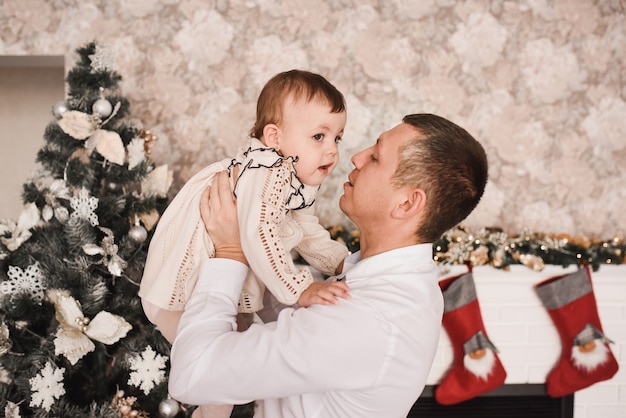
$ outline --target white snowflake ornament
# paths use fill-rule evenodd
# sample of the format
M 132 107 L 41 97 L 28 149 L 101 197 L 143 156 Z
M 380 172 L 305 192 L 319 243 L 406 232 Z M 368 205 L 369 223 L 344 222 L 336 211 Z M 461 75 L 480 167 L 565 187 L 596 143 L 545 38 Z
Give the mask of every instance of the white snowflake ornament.
M 41 407 L 49 412 L 54 400 L 59 398 L 66 393 L 64 388 L 63 381 L 65 368 L 55 368 L 49 361 L 41 371 L 41 372 L 29 380 L 30 386 L 32 393 L 30 405 L 32 407 Z
M 16 266 L 8 266 L 8 274 L 9 280 L 3 281 L 0 285 L 0 290 L 3 294 L 12 296 L 13 297 L 19 294 L 27 293 L 36 303 L 41 304 L 44 294 L 44 287 L 42 281 L 42 275 L 39 268 L 39 264 L 37 262 L 27 267 L 26 271 Z
M 82 187 L 78 196 L 70 199 L 70 204 L 73 210 L 74 210 L 70 216 L 70 221 L 75 221 L 78 219 L 89 221 L 92 226 L 97 226 L 99 223 L 98 218 L 95 212 L 98 206 L 98 198 L 89 195 L 89 192 L 86 188 Z
M 89 55 L 89 59 L 91 60 L 91 67 L 94 72 L 99 71 L 114 70 L 115 65 L 114 54 L 108 49 L 99 45 L 96 45 L 94 54 Z
M 157 385 L 164 381 L 165 377 L 165 367 L 167 358 L 156 353 L 151 346 L 147 346 L 145 350 L 141 354 L 129 359 L 130 368 L 134 371 L 130 373 L 128 384 L 139 388 L 147 395 Z

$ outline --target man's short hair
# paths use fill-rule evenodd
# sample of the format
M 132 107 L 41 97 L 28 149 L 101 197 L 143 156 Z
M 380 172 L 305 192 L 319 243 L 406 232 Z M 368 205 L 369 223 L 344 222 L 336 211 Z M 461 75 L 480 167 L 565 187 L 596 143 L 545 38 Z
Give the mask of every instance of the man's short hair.
M 488 176 L 488 164 L 486 154 L 481 144 L 464 129 L 443 117 L 431 114 L 412 114 L 404 117 L 403 122 L 413 126 L 416 131 L 415 138 L 408 142 L 400 149 L 398 167 L 392 178 L 393 187 L 418 187 L 426 192 L 426 206 L 424 218 L 416 233 L 420 238 L 429 242 L 433 242 L 440 238 L 443 233 L 455 226 L 468 216 L 479 202 L 484 192 Z

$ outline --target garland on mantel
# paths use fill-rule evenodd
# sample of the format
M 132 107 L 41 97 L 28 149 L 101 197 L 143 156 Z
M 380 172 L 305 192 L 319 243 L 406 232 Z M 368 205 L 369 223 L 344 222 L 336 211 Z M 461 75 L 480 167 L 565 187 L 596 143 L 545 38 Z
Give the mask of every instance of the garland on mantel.
M 626 263 L 626 243 L 619 235 L 604 241 L 593 240 L 585 236 L 572 236 L 568 234 L 549 234 L 527 231 L 512 236 L 497 228 L 485 228 L 475 233 L 460 225 L 448 231 L 433 245 L 434 260 L 441 265 L 464 265 L 479 266 L 488 265 L 499 269 L 508 270 L 510 265 L 519 264 L 524 265 L 536 271 L 542 271 L 546 264 L 564 266 L 589 264 L 595 272 L 603 264 L 619 264 Z M 350 230 L 342 226 L 334 226 L 328 229 L 332 238 L 346 243 L 351 252 L 358 251 L 360 238 L 358 230 Z

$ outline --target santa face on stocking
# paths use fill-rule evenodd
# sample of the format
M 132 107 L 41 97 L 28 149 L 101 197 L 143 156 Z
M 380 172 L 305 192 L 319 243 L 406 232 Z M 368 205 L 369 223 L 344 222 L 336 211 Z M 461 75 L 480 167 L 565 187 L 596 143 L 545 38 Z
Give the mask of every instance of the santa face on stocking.
M 463 348 L 465 354 L 463 359 L 463 363 L 466 369 L 477 377 L 486 381 L 491 373 L 494 371 L 494 366 L 496 362 L 496 355 L 497 349 L 482 331 L 481 330 L 464 343 Z
M 452 367 L 435 390 L 435 398 L 439 404 L 447 405 L 459 403 L 501 386 L 505 382 L 506 374 L 503 366 L 498 357 L 496 348 L 487 337 L 476 293 L 472 271 L 465 274 L 449 278 L 439 282 L 444 298 L 444 308 L 443 325 L 451 341 L 454 354 L 454 363 Z
M 546 379 L 546 392 L 553 397 L 559 397 L 567 395 L 601 381 L 611 379 L 618 369 L 618 365 L 608 345 L 610 341 L 603 334 L 592 286 L 590 271 L 588 266 L 574 273 L 551 278 L 535 285 L 536 292 L 551 318 L 559 334 L 562 346 L 561 356 L 557 365 L 551 370 Z
M 574 340 L 571 352 L 571 358 L 574 365 L 585 373 L 589 373 L 596 369 L 603 364 L 610 361 L 610 351 L 606 343 L 612 343 L 599 329 L 588 323 L 579 334 L 577 334 Z

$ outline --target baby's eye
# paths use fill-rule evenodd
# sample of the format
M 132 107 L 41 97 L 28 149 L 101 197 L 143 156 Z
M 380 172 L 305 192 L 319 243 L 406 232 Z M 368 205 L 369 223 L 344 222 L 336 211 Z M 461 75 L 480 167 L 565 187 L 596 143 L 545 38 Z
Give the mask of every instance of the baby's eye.
M 343 138 L 341 136 L 337 136 L 336 138 L 335 136 L 335 143 L 339 143 L 341 142 Z
M 324 134 L 319 133 L 317 134 L 316 134 L 312 137 L 316 140 L 319 141 L 323 140 L 324 136 Z

